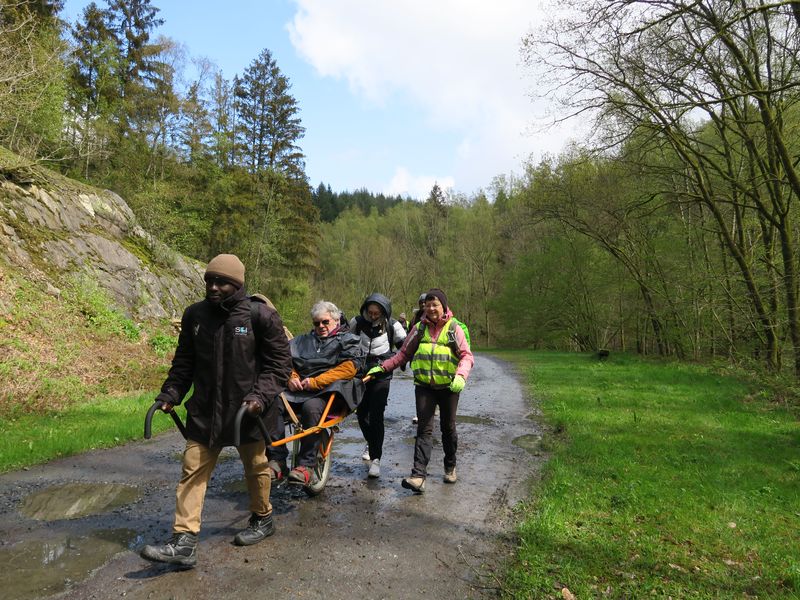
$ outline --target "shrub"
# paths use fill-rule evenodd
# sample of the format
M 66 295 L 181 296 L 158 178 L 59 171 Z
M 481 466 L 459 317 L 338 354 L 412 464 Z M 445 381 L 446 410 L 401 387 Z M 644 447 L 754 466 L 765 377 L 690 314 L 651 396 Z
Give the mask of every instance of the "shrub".
M 159 357 L 163 358 L 170 352 L 174 350 L 177 344 L 177 337 L 175 336 L 158 333 L 152 336 L 149 341 L 150 345 Z
M 64 290 L 63 295 L 65 300 L 83 314 L 89 324 L 98 332 L 121 337 L 134 342 L 140 338 L 141 330 L 139 326 L 115 307 L 105 291 L 98 286 L 96 282 L 84 274 L 70 281 Z

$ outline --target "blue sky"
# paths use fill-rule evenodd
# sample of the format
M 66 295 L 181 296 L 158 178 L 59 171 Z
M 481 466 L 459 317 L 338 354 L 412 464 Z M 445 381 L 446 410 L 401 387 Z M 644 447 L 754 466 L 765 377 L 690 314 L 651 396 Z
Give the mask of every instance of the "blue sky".
M 189 61 L 202 57 L 212 61 L 228 80 L 241 73 L 264 48 L 269 48 L 283 73 L 289 77 L 307 135 L 299 143 L 306 157 L 306 169 L 311 185 L 327 183 L 336 191 L 366 188 L 371 191 L 425 198 L 435 181 L 443 188 L 469 195 L 489 187 L 495 175 L 521 174 L 523 161 L 561 151 L 571 134 L 568 129 L 541 130 L 539 124 L 548 122 L 548 105 L 536 96 L 535 80 L 519 66 L 519 42 L 528 30 L 541 24 L 543 11 L 532 0 L 393 0 L 151 0 L 165 22 L 155 33 L 169 37 L 183 46 Z M 63 18 L 74 23 L 88 0 L 66 0 Z

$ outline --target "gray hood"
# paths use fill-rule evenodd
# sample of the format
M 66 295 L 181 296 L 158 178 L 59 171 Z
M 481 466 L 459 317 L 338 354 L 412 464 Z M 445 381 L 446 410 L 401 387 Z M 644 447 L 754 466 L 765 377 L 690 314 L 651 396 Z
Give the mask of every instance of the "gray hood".
M 392 312 L 391 302 L 387 297 L 379 293 L 374 293 L 369 296 L 366 299 L 362 304 L 360 310 L 360 314 L 365 320 L 369 321 L 366 315 L 366 309 L 368 304 L 374 303 L 379 305 L 383 310 L 387 320 L 391 317 L 391 310 Z

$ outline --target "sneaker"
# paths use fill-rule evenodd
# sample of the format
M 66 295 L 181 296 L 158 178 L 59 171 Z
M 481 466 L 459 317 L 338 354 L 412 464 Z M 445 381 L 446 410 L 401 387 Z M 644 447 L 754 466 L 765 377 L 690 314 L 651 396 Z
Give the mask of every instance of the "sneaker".
M 145 559 L 150 561 L 174 564 L 193 568 L 196 564 L 196 549 L 198 540 L 197 535 L 189 533 L 174 533 L 170 541 L 161 546 L 146 545 L 140 552 L 140 556 Z
M 247 528 L 238 533 L 234 538 L 234 543 L 239 546 L 247 546 L 255 544 L 272 535 L 275 531 L 272 517 L 272 513 L 259 517 L 257 514 L 251 514 Z
M 417 424 L 419 420 L 417 416 L 414 416 L 412 419 L 412 424 Z
M 411 476 L 402 480 L 401 484 L 403 488 L 410 489 L 416 493 L 420 494 L 424 492 L 425 484 L 425 478 L 421 476 Z
M 361 457 L 363 461 L 370 461 L 369 446 L 367 445 Z
M 267 463 L 270 473 L 270 477 L 273 482 L 282 480 L 288 471 L 288 469 L 285 463 L 281 463 L 275 460 L 271 460 Z
M 444 483 L 455 483 L 457 480 L 456 469 L 454 467 L 450 469 L 446 469 L 443 478 Z
M 376 478 L 380 476 L 380 459 L 374 459 L 371 463 L 368 474 L 369 478 Z
M 316 481 L 316 476 L 311 468 L 304 465 L 296 466 L 289 472 L 288 479 L 289 483 L 298 483 L 304 485 L 308 485 Z

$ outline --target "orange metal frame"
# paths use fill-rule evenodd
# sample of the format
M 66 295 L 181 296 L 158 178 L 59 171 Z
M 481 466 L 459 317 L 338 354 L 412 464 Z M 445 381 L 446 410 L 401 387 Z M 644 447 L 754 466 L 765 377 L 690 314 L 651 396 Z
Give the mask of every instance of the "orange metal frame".
M 329 420 L 328 418 L 335 399 L 335 394 L 331 393 L 323 413 L 318 424 L 307 429 L 302 430 L 298 433 L 279 440 L 273 441 L 271 446 L 280 446 L 301 438 L 318 433 L 323 430 L 334 426 L 341 422 L 346 418 L 347 414 L 341 415 L 333 415 Z M 329 452 L 334 438 L 331 434 L 327 446 L 322 453 L 325 458 Z

